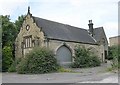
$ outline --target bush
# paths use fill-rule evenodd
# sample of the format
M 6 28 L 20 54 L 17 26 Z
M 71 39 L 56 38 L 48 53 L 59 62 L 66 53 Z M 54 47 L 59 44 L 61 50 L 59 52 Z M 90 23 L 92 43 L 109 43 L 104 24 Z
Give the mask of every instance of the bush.
M 16 66 L 21 62 L 22 58 L 20 57 L 19 59 L 19 57 L 15 59 Z
M 14 61 L 11 65 L 9 69 L 8 68 L 8 72 L 16 72 L 16 62 Z
M 116 56 L 118 56 L 118 47 L 116 46 L 111 46 L 110 48 L 109 46 L 108 53 L 107 59 L 109 60 L 111 60 Z
M 89 51 L 90 50 L 85 49 L 84 45 L 82 48 L 79 44 L 78 46 L 76 46 L 75 50 L 75 54 L 74 61 L 72 65 L 73 68 L 79 68 L 88 67 L 92 67 L 99 66 L 101 62 L 100 62 L 99 58 Z
M 16 58 L 15 62 L 14 60 L 13 62 L 10 67 L 9 66 L 8 72 L 16 72 L 16 68 L 19 63 L 21 62 L 21 58 Z
M 116 46 L 113 46 L 109 47 L 109 56 L 112 57 L 112 68 L 115 69 L 120 68 L 120 45 Z
M 13 61 L 12 56 L 13 58 L 12 51 L 11 47 L 7 46 L 5 46 L 2 51 L 2 71 L 8 71 L 8 69 L 11 65 Z
M 54 72 L 58 70 L 59 66 L 57 63 L 57 61 L 55 57 L 54 56 L 53 52 L 52 51 L 48 49 L 43 47 L 44 48 L 35 48 L 26 55 L 25 58 L 24 57 L 18 65 L 17 68 L 17 72 L 20 73 L 24 74 L 29 73 L 37 74 L 38 73 L 43 73 Z

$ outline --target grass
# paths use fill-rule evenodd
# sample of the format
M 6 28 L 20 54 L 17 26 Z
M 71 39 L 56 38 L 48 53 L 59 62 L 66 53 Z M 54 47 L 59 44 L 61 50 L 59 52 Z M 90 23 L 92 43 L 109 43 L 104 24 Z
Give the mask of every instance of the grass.
M 58 72 L 65 72 L 74 73 L 78 73 L 76 72 L 66 68 L 60 67 L 58 70 Z
M 108 72 L 112 72 L 117 73 L 118 72 L 118 68 L 116 68 L 110 67 L 109 69 L 108 67 L 106 71 Z

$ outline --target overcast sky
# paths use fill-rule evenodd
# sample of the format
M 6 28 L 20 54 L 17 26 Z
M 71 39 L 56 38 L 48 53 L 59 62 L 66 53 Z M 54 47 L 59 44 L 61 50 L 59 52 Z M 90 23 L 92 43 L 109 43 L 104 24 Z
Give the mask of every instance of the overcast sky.
M 13 21 L 13 22 L 21 15 L 25 15 L 27 12 L 28 6 L 30 6 L 30 10 L 33 16 L 35 16 L 46 19 L 59 22 L 62 23 L 67 24 L 78 27 L 88 29 L 88 20 L 92 20 L 94 24 L 94 28 L 103 26 L 106 34 L 107 38 L 118 35 L 118 1 L 120 0 L 9 0 L 0 0 L 0 15 L 10 15 L 11 21 Z

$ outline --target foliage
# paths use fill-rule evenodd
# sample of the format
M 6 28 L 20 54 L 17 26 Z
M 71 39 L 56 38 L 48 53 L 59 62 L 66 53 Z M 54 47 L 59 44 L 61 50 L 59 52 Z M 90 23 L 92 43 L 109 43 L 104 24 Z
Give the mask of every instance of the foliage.
M 2 49 L 1 51 L 0 49 L 0 53 L 3 49 L 3 54 L 1 53 L 3 58 L 2 62 L 3 61 L 2 67 L 4 71 L 7 71 L 10 66 L 12 58 L 14 61 L 15 56 L 14 53 L 15 55 L 14 51 L 15 53 L 14 45 L 15 39 L 19 31 L 21 24 L 22 26 L 24 16 L 22 15 L 23 16 L 19 16 L 18 20 L 14 21 L 16 22 L 14 23 L 10 21 L 10 17 L 11 16 L 7 15 L 6 16 L 0 15 L 0 43 L 2 43 L 2 46 L 0 46 Z M 9 47 L 9 51 L 7 52 L 4 50 L 8 50 Z M 1 39 L 2 37 L 2 41 Z
M 2 71 L 7 71 L 10 66 L 12 62 L 13 54 L 12 55 L 13 50 L 12 46 L 15 38 L 14 35 L 14 34 L 16 31 L 14 24 L 10 21 L 10 16 L 6 15 L 7 16 L 2 16 L 1 14 L 0 19 L 2 22 L 2 37 L 1 35 L 2 39 L 2 58 L 3 56 L 2 61 Z
M 114 69 L 119 67 L 120 69 L 120 45 L 116 46 L 113 46 L 109 47 L 109 56 L 113 57 L 112 58 L 112 68 L 114 68 Z
M 11 65 L 8 70 L 8 72 L 16 72 L 16 68 L 18 64 L 19 66 L 19 62 L 20 63 L 22 59 L 20 58 L 16 58 Z
M 23 58 L 17 67 L 17 72 L 22 74 L 31 73 L 35 74 L 40 73 L 44 73 L 53 72 L 58 70 L 59 66 L 57 63 L 57 61 L 55 57 L 54 56 L 53 52 L 52 51 L 48 49 L 43 47 L 43 48 L 38 47 L 40 48 L 35 48 L 26 55 L 25 58 Z
M 15 21 L 15 26 L 17 30 L 15 37 L 16 37 L 20 30 L 20 26 L 21 27 L 25 17 L 25 15 L 22 15 L 17 18 L 19 19 Z
M 76 45 L 75 52 L 74 63 L 72 65 L 73 68 L 79 68 L 88 67 L 92 67 L 99 66 L 101 62 L 100 61 L 98 57 L 93 54 L 87 49 L 85 49 L 84 45 L 82 48 L 79 44 L 77 47 Z
M 58 70 L 58 72 L 74 72 L 71 70 L 66 68 L 60 67 Z
M 21 61 L 23 59 L 20 57 L 21 58 L 17 58 L 16 57 L 15 62 L 17 66 Z
M 11 65 L 9 69 L 8 68 L 8 72 L 16 72 L 16 62 L 14 61 Z
M 15 38 L 14 34 L 16 33 L 16 29 L 14 23 L 10 21 L 10 16 L 1 16 L 2 24 L 2 47 L 7 46 L 7 45 L 12 46 L 13 42 L 14 42 Z
M 113 58 L 118 56 L 118 46 L 111 46 L 110 48 L 109 46 L 108 55 L 110 55 L 106 58 L 109 60 L 112 60 Z
M 8 69 L 11 65 L 13 61 L 12 56 L 13 58 L 11 47 L 5 46 L 2 51 L 3 58 L 2 59 L 2 71 L 7 71 Z

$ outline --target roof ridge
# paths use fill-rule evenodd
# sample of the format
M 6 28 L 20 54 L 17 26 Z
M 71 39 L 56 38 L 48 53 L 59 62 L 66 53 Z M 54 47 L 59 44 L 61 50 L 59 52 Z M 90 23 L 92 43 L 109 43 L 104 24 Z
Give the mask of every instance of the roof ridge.
M 103 26 L 99 27 L 93 28 L 96 29 L 103 28 Z
M 73 27 L 77 29 L 87 30 L 86 31 L 88 30 L 86 29 L 74 26 L 67 24 L 61 23 L 59 22 L 46 19 L 34 16 L 33 17 L 33 18 L 37 18 L 48 21 L 60 24 L 65 25 L 63 26 L 68 26 Z

